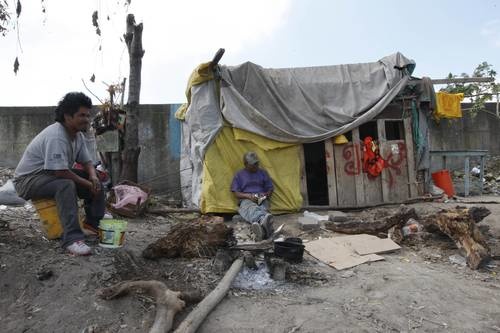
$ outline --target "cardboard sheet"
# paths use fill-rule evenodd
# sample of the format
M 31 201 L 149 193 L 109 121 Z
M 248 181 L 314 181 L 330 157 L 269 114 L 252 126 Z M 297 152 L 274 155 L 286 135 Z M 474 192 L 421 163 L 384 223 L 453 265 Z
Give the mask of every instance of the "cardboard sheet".
M 384 258 L 376 254 L 361 255 L 357 254 L 351 246 L 351 240 L 345 238 L 347 237 L 335 237 L 333 238 L 325 238 L 310 242 L 305 244 L 305 248 L 307 252 L 316 258 L 339 270 L 350 268 L 362 264 L 362 263 L 383 260 Z
M 388 238 L 384 239 L 379 238 L 375 236 L 364 234 L 360 234 L 358 235 L 354 235 L 344 236 L 340 237 L 351 246 L 357 254 L 361 255 L 374 254 L 378 254 L 392 252 L 401 248 L 397 243 Z

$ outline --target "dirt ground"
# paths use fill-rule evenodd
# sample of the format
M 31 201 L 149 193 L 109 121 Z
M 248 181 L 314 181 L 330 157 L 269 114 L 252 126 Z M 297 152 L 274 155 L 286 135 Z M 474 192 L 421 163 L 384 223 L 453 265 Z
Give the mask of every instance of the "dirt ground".
M 364 264 L 349 270 L 338 271 L 307 255 L 302 263 L 291 266 L 285 282 L 271 281 L 263 270 L 261 275 L 245 270 L 239 277 L 229 294 L 209 316 L 200 328 L 200 332 L 492 332 L 500 332 L 500 261 L 491 261 L 488 266 L 475 271 L 459 264 L 451 263 L 449 257 L 461 253 L 451 241 L 442 237 L 436 237 L 421 244 L 406 246 L 393 254 L 384 254 L 385 261 Z M 217 271 L 212 259 L 165 259 L 151 261 L 141 258 L 141 251 L 150 243 L 166 233 L 172 224 L 195 216 L 176 214 L 165 217 L 151 216 L 129 221 L 125 247 L 117 250 L 100 248 L 94 238 L 89 240 L 94 249 L 94 255 L 87 257 L 70 257 L 59 246 L 59 242 L 45 240 L 32 206 L 0 210 L 0 217 L 9 223 L 0 223 L 0 321 L 3 332 L 147 332 L 154 318 L 154 302 L 148 296 L 136 295 L 110 301 L 101 300 L 95 295 L 98 289 L 126 279 L 159 279 L 175 290 L 199 289 L 206 294 L 215 287 L 223 273 Z M 472 201 L 497 201 L 499 204 L 483 204 L 493 212 L 479 224 L 486 231 L 493 254 L 500 255 L 500 197 L 472 197 Z M 302 233 L 297 226 L 298 214 L 277 216 L 275 224 L 285 223 L 284 233 L 308 240 L 332 236 L 331 232 L 322 230 L 311 233 Z M 457 203 L 421 203 L 413 205 L 420 212 L 433 212 L 445 207 L 455 207 Z M 246 225 L 227 221 L 235 229 L 241 241 L 250 237 Z M 398 206 L 366 210 L 359 214 L 380 214 Z M 188 306 L 176 319 L 176 326 L 193 306 Z

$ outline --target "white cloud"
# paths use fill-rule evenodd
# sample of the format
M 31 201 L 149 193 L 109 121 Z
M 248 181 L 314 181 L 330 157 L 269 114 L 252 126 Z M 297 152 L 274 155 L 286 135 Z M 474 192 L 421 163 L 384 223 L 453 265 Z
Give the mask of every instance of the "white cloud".
M 18 51 L 16 34 L 12 33 L 5 38 L 0 38 L 1 57 L 0 62 L 0 105 L 53 105 L 66 92 L 72 90 L 84 90 L 81 79 L 88 79 L 93 72 L 97 75 L 96 83 L 89 85 L 98 96 L 105 96 L 104 86 L 100 81 L 113 82 L 128 74 L 128 55 L 120 38 L 124 32 L 126 12 L 124 8 L 115 6 L 116 1 L 98 0 L 92 1 L 74 1 L 52 0 L 46 2 L 48 6 L 46 15 L 42 14 L 39 2 L 25 2 L 20 21 L 21 42 L 24 53 Z M 143 45 L 146 52 L 143 61 L 141 103 L 182 102 L 186 81 L 191 71 L 198 63 L 209 60 L 220 46 L 226 48 L 225 59 L 237 59 L 249 49 L 259 47 L 259 43 L 273 38 L 283 28 L 292 0 L 255 0 L 251 1 L 235 0 L 213 0 L 151 1 L 132 1 L 129 12 L 134 13 L 137 21 L 144 22 Z M 91 22 L 91 16 L 95 8 L 99 10 L 102 38 L 100 43 Z M 17 77 L 12 71 L 13 61 L 18 55 L 21 65 Z M 98 51 L 98 45 L 102 45 L 102 52 Z
M 484 24 L 481 30 L 481 35 L 482 35 L 488 39 L 491 43 L 497 47 L 500 47 L 500 20 L 496 19 L 498 20 L 492 20 Z

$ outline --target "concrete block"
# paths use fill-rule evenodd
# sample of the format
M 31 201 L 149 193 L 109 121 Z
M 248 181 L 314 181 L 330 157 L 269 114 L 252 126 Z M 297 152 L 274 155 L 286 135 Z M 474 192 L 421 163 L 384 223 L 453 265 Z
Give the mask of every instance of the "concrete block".
M 320 226 L 319 221 L 313 218 L 307 217 L 299 217 L 298 221 L 300 229 L 303 230 L 316 230 L 320 228 Z
M 328 211 L 329 221 L 336 222 L 346 222 L 348 219 L 348 215 L 340 211 Z

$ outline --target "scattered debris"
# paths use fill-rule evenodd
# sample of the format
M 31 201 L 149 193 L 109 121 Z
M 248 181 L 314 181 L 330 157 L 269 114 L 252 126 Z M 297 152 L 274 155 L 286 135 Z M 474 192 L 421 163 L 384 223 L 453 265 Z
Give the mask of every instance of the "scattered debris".
M 423 229 L 422 225 L 419 222 L 412 218 L 410 218 L 402 228 L 402 233 L 404 237 L 409 237 L 422 231 Z

